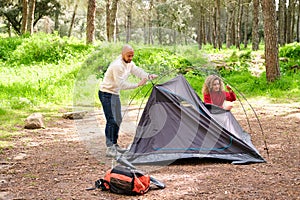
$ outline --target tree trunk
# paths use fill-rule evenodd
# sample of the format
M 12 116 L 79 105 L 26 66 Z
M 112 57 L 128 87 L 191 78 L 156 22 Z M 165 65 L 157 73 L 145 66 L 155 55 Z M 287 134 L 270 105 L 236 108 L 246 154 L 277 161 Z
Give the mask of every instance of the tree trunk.
M 286 43 L 291 43 L 292 39 L 291 41 L 291 24 L 292 8 L 291 3 L 288 4 L 288 5 L 286 17 Z
M 220 17 L 221 13 L 220 4 L 220 0 L 215 0 L 216 14 L 216 38 L 217 48 L 220 49 L 222 48 L 221 31 Z
M 253 16 L 252 33 L 252 49 L 253 51 L 257 51 L 259 48 L 259 37 L 258 33 L 259 29 L 258 27 L 259 21 L 259 0 L 253 0 Z
M 54 30 L 57 31 L 58 31 L 59 27 L 59 13 L 60 13 L 58 9 L 55 11 L 55 19 Z
M 25 34 L 27 30 L 27 26 L 28 12 L 28 0 L 23 0 L 22 3 L 23 6 L 22 11 L 22 19 L 21 30 L 21 34 Z
M 207 43 L 207 39 L 206 34 L 207 36 L 206 32 L 207 28 L 206 27 L 206 19 L 207 21 L 206 16 L 208 16 L 204 13 L 204 9 L 201 5 L 201 11 L 202 9 L 201 16 L 202 16 L 201 19 L 202 19 L 201 22 L 201 32 L 202 38 L 202 42 L 205 46 Z
M 209 17 L 207 25 L 207 39 L 209 44 L 213 44 L 213 30 L 212 26 L 213 22 L 213 18 L 209 11 L 208 17 L 209 15 Z
M 158 23 L 158 37 L 159 45 L 161 45 L 163 41 L 162 34 L 163 36 L 162 31 L 162 26 L 160 21 L 161 21 L 159 13 L 157 11 L 157 19 L 156 19 Z
M 113 34 L 114 40 L 114 42 L 120 41 L 120 32 L 118 20 L 116 17 L 115 23 L 114 36 Z
M 279 62 L 278 53 L 278 42 L 276 26 L 276 15 L 275 4 L 275 0 L 262 0 L 261 5 L 262 3 L 264 22 L 264 29 L 265 49 L 265 53 L 266 73 L 266 77 L 268 82 L 272 82 L 279 78 L 280 76 Z
M 297 37 L 297 42 L 300 42 L 300 29 L 299 31 L 300 27 L 300 4 L 299 6 L 300 2 L 299 0 L 298 6 L 297 21 L 297 31 L 296 29 Z
M 143 23 L 143 34 L 144 44 L 147 44 L 147 26 L 145 20 Z
M 88 3 L 87 19 L 86 36 L 86 44 L 93 44 L 95 37 L 95 23 L 96 5 L 96 0 L 89 0 Z
M 202 49 L 202 45 L 204 42 L 205 35 L 204 28 L 205 24 L 204 19 L 205 18 L 204 9 L 201 2 L 198 3 L 200 3 L 199 8 L 199 18 L 197 18 L 197 37 L 196 39 L 198 44 L 198 48 L 199 50 Z
M 216 11 L 216 7 L 214 7 L 213 10 L 213 46 L 215 50 L 217 47 L 217 37 L 218 37 L 216 28 L 217 26 Z
M 29 11 L 28 15 L 27 28 L 27 32 L 31 33 L 29 34 L 32 35 L 33 33 L 33 29 L 34 17 L 36 0 L 29 0 Z
M 232 43 L 231 37 L 232 35 L 232 23 L 233 19 L 232 21 L 233 15 L 233 7 L 231 3 L 227 6 L 227 21 L 226 26 L 227 24 L 226 31 L 226 47 L 229 48 L 231 47 Z
M 286 45 L 285 44 L 285 1 L 287 0 L 279 0 L 278 15 L 278 28 L 279 44 L 282 46 Z
M 126 38 L 126 43 L 128 43 L 131 39 L 131 35 L 132 19 L 132 10 L 133 0 L 129 0 L 128 4 L 127 2 L 126 5 L 126 17 L 125 22 Z
M 234 3 L 232 15 L 231 22 L 230 21 L 231 27 L 231 34 L 230 38 L 231 36 L 230 42 L 231 40 L 231 45 L 236 45 L 235 42 L 236 34 L 236 30 L 235 21 L 237 13 L 236 8 L 235 1 Z
M 202 20 L 202 16 L 200 13 L 200 19 L 197 20 L 199 20 L 198 23 L 197 29 L 198 29 L 197 37 L 196 39 L 198 44 L 198 48 L 199 50 L 202 49 L 202 26 L 201 28 Z
M 243 9 L 243 3 L 241 3 L 241 0 L 238 0 L 238 6 L 237 4 L 238 9 L 237 9 L 236 26 L 236 32 L 235 43 L 237 48 L 240 49 L 241 37 L 241 27 L 243 16 L 242 17 Z
M 107 35 L 107 39 L 110 43 L 113 40 L 114 36 L 115 27 L 116 17 L 118 5 L 118 0 L 114 0 L 110 1 L 111 0 L 106 0 L 106 25 Z
M 152 12 L 153 4 L 153 0 L 150 0 L 149 6 L 148 17 L 148 37 L 149 35 L 148 40 L 148 44 L 153 44 L 152 29 Z
M 248 29 L 249 17 L 249 5 L 251 1 L 252 0 L 246 0 L 245 5 L 245 10 L 244 14 L 245 12 L 244 21 L 244 38 L 243 36 L 244 42 L 244 48 L 247 48 L 248 42 L 248 33 L 249 27 Z
M 289 0 L 289 2 L 291 5 L 291 19 L 290 34 L 291 42 L 295 41 L 294 40 L 294 35 L 295 19 L 295 8 L 296 0 Z
M 77 13 L 78 4 L 78 0 L 75 5 L 72 17 L 70 27 L 69 28 L 68 37 L 70 37 L 72 33 L 72 29 L 74 25 L 76 13 Z

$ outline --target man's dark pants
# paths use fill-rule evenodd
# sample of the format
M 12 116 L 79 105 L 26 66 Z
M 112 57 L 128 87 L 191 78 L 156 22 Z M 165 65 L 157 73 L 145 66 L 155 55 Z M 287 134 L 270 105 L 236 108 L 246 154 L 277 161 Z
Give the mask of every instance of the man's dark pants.
M 119 95 L 117 95 L 105 92 L 99 91 L 98 94 L 100 101 L 102 105 L 106 120 L 105 134 L 106 136 L 106 146 L 109 147 L 113 145 L 113 144 L 117 144 L 119 129 L 120 125 L 122 121 L 121 108 L 121 104 Z

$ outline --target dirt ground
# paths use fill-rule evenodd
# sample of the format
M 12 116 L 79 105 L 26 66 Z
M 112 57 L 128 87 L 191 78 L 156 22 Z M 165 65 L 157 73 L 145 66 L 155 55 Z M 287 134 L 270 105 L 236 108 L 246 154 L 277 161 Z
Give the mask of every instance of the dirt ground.
M 250 102 L 259 117 L 267 143 L 269 151 L 268 157 L 262 133 L 258 131 L 251 133 L 252 141 L 260 153 L 268 161 L 264 163 L 243 165 L 233 165 L 229 163 L 217 161 L 193 160 L 173 163 L 167 166 L 153 167 L 149 173 L 153 176 L 166 184 L 166 189 L 158 190 L 153 186 L 151 190 L 142 196 L 124 196 L 98 190 L 87 191 L 86 188 L 92 187 L 96 179 L 102 178 L 104 174 L 115 162 L 110 158 L 105 157 L 105 150 L 102 136 L 92 137 L 104 127 L 103 114 L 99 111 L 91 112 L 80 126 L 77 120 L 70 120 L 59 117 L 46 121 L 46 129 L 32 130 L 26 130 L 19 127 L 23 134 L 14 140 L 15 148 L 5 150 L 0 156 L 0 199 L 8 200 L 25 199 L 65 200 L 122 199 L 157 199 L 161 200 L 188 199 L 264 199 L 294 200 L 300 199 L 300 139 L 299 135 L 300 115 L 300 103 L 282 104 L 271 104 L 263 99 L 258 99 Z M 124 129 L 120 136 L 120 143 L 123 147 L 134 137 Z M 236 109 L 234 114 L 243 126 L 247 126 L 243 119 L 243 110 Z M 94 129 L 95 121 L 100 123 Z M 259 125 L 252 126 L 259 130 Z M 256 120 L 250 116 L 250 121 Z

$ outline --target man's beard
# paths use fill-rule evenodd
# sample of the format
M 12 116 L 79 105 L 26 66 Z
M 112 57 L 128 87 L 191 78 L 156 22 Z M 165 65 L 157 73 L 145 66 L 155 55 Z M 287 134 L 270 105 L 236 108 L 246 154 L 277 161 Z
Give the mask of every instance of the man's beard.
M 130 63 L 132 61 L 126 61 L 123 57 L 123 61 L 126 63 Z
M 127 63 L 130 63 L 132 61 L 128 61 L 124 60 L 126 64 Z

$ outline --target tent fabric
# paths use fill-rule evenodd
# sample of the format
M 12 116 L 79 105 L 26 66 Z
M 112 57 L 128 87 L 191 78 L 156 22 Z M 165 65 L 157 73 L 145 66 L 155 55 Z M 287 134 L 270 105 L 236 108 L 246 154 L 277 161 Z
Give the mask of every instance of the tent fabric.
M 178 159 L 193 158 L 207 158 L 220 159 L 230 161 L 234 164 L 257 163 L 266 161 L 260 155 L 252 143 L 250 135 L 244 131 L 235 118 L 232 113 L 216 106 L 204 104 L 197 94 L 181 74 L 175 78 L 163 84 L 155 85 L 145 107 L 137 128 L 135 137 L 128 152 L 124 155 L 128 161 L 134 164 L 139 164 L 173 162 Z

